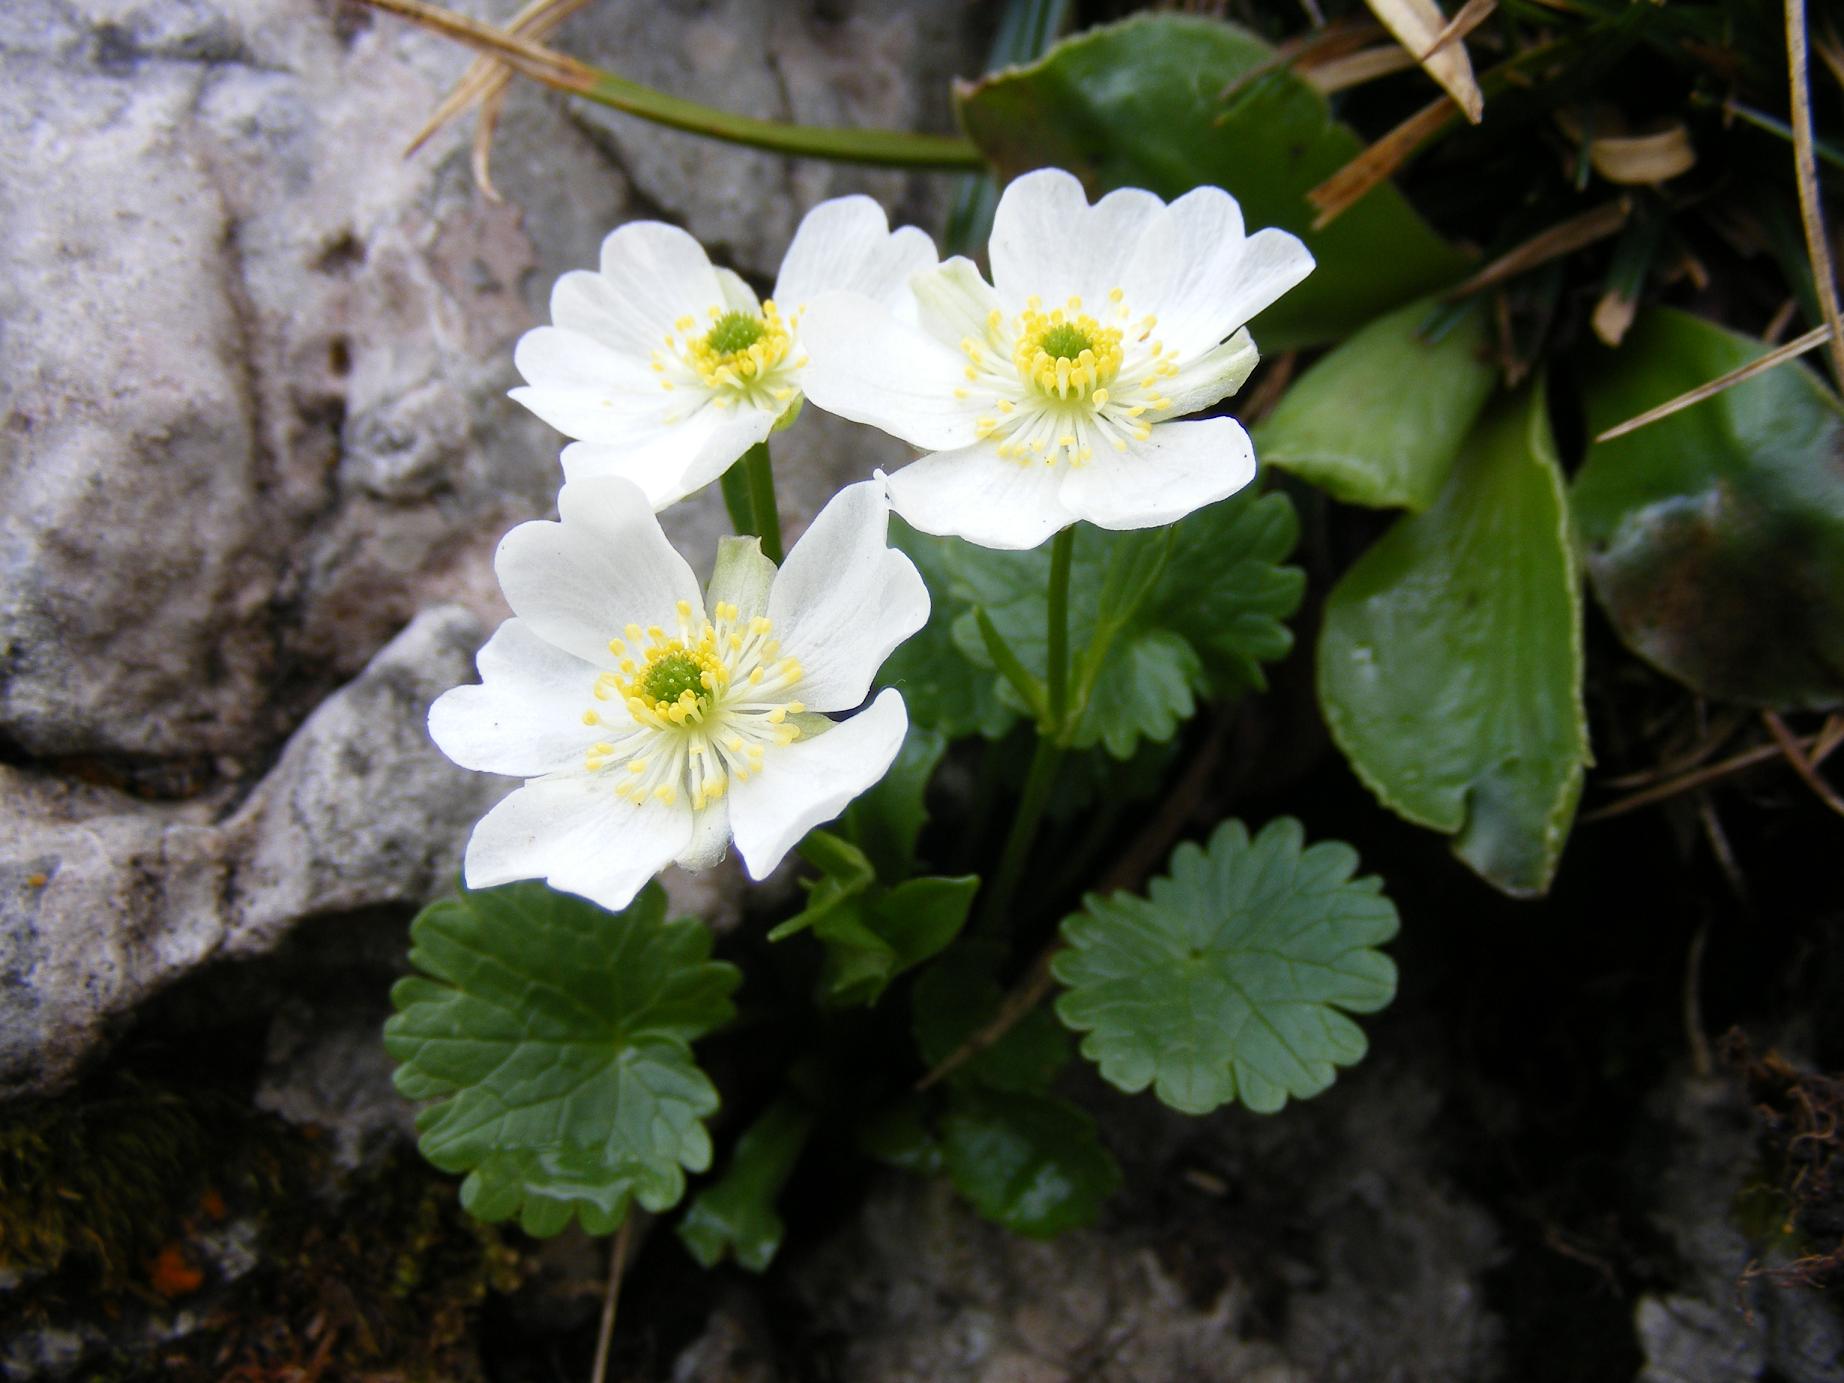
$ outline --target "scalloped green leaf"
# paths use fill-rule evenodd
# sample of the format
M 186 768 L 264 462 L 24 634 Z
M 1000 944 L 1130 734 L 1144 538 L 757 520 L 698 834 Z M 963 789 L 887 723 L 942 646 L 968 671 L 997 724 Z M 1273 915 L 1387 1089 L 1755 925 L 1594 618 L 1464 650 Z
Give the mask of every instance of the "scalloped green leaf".
M 1419 513 L 1434 503 L 1463 443 L 1493 391 L 1497 371 L 1482 357 L 1488 328 L 1482 311 L 1467 311 L 1435 340 L 1424 334 L 1435 300 L 1423 298 L 1371 322 L 1319 360 L 1296 381 L 1251 434 L 1262 462 L 1285 469 L 1344 502 L 1375 507 L 1402 507 Z
M 417 1119 L 422 1153 L 438 1168 L 465 1175 L 462 1204 L 483 1221 L 518 1217 L 523 1229 L 538 1236 L 556 1234 L 575 1216 L 590 1233 L 609 1233 L 623 1221 L 632 1200 L 657 1213 L 679 1202 L 686 1172 L 707 1169 L 712 1150 L 703 1122 L 719 1105 L 716 1089 L 693 1060 L 689 1044 L 733 1016 L 729 996 L 741 978 L 734 966 L 710 960 L 711 934 L 695 919 L 666 920 L 664 892 L 652 884 L 618 915 L 536 883 L 519 883 L 434 902 L 413 922 L 411 962 L 421 973 L 395 985 L 385 1035 L 399 1091 L 413 1100 L 435 1100 Z
M 1625 436 L 1591 445 L 1571 491 L 1590 582 L 1621 639 L 1633 652 L 1705 696 L 1754 706 L 1825 709 L 1844 701 L 1844 416 L 1836 397 L 1802 364 L 1786 364 Z M 1766 354 L 1766 345 L 1686 314 L 1657 308 L 1643 315 L 1617 352 L 1600 352 L 1583 380 L 1589 432 L 1601 431 Z
M 1584 708 L 1581 595 L 1563 482 L 1539 385 L 1493 404 L 1469 438 L 1434 508 L 1399 520 L 1341 579 L 1328 597 L 1317 663 L 1319 698 L 1329 729 L 1358 775 L 1386 806 L 1414 822 L 1454 836 L 1455 854 L 1497 888 L 1516 896 L 1538 896 L 1548 888 L 1566 841 L 1590 756 Z
M 1203 849 L 1185 842 L 1172 854 L 1170 875 L 1153 879 L 1146 898 L 1123 893 L 1085 898 L 1085 911 L 1065 920 L 1061 932 L 1068 947 L 1053 960 L 1053 974 L 1066 988 L 1055 1007 L 1064 1024 L 1085 1034 L 1080 1048 L 1110 1083 L 1131 1094 L 1151 1087 L 1162 1102 L 1185 1113 L 1204 1114 L 1238 1098 L 1249 1110 L 1266 1113 L 1319 1093 L 1368 1050 L 1364 1032 L 1347 1014 L 1376 1012 L 1395 996 L 1394 963 L 1376 948 L 1397 934 L 1398 918 L 1377 877 L 1353 878 L 1359 858 L 1349 846 L 1331 841 L 1306 846 L 1299 822 L 1282 817 L 1251 840 L 1241 822 L 1223 822 Z
M 1094 1221 L 1102 1202 L 1120 1185 L 1120 1169 L 1101 1142 L 1093 1119 L 1078 1107 L 1055 1096 L 971 1087 L 952 1090 L 949 1109 L 941 1121 L 941 1155 L 951 1181 L 982 1215 L 1016 1232 L 1044 1238 Z
M 1266 350 L 1290 348 L 1343 337 L 1387 309 L 1455 281 L 1465 270 L 1464 258 L 1438 236 L 1391 184 L 1380 185 L 1320 232 L 1305 194 L 1360 153 L 1364 144 L 1352 130 L 1331 120 L 1327 97 L 1283 66 L 1274 47 L 1237 24 L 1163 13 L 1136 17 L 1059 42 L 1041 62 L 1002 71 L 956 89 L 961 125 L 1006 178 L 1046 164 L 1068 168 L 1095 192 L 1122 186 L 1144 187 L 1170 200 L 1199 185 L 1216 184 L 1238 197 L 1247 227 L 1280 226 L 1302 237 L 1318 260 L 1315 273 L 1255 319 L 1252 332 Z
M 1283 564 L 1298 538 L 1298 522 L 1290 500 L 1278 493 L 1260 494 L 1250 489 L 1187 516 L 1167 531 L 1114 533 L 1081 523 L 1075 529 L 1069 592 L 1069 623 L 1074 685 L 1088 688 L 1088 702 L 1072 743 L 1080 750 L 1103 744 L 1116 759 L 1128 759 L 1143 739 L 1164 743 L 1194 713 L 1196 696 L 1223 698 L 1266 686 L 1260 665 L 1286 655 L 1293 638 L 1283 621 L 1297 609 L 1304 587 L 1303 572 Z M 937 598 L 959 610 L 953 629 L 961 656 L 997 682 L 971 607 L 980 606 L 1032 676 L 1046 677 L 1049 548 L 1009 553 L 958 543 L 944 555 L 951 578 Z M 1020 711 L 1023 704 L 1010 685 L 998 685 L 998 696 Z
M 728 1253 L 745 1269 L 758 1273 L 765 1271 L 777 1253 L 786 1229 L 775 1205 L 804 1148 L 812 1126 L 812 1115 L 791 1097 L 777 1100 L 738 1140 L 722 1178 L 698 1192 L 675 1230 L 695 1259 L 705 1268 L 715 1267 Z

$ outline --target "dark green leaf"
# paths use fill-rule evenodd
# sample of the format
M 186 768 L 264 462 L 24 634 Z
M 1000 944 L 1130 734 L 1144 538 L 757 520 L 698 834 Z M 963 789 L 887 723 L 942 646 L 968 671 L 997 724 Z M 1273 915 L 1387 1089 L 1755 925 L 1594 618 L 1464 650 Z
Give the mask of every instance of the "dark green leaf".
M 1457 279 L 1466 266 L 1389 184 L 1375 189 L 1322 232 L 1312 231 L 1313 211 L 1304 194 L 1355 157 L 1364 145 L 1353 131 L 1332 122 L 1325 96 L 1285 68 L 1243 82 L 1256 68 L 1275 65 L 1275 49 L 1243 28 L 1213 20 L 1166 14 L 1138 17 L 1065 40 L 1037 64 L 996 74 L 960 89 L 956 98 L 963 127 L 1006 177 L 1045 165 L 1062 166 L 1078 174 L 1093 192 L 1124 186 L 1145 187 L 1169 200 L 1198 185 L 1215 183 L 1238 197 L 1249 229 L 1276 224 L 1303 237 L 1319 262 L 1314 274 L 1254 321 L 1254 337 L 1267 349 L 1288 348 L 1342 337 L 1389 308 Z
M 838 1005 L 875 1003 L 890 980 L 945 948 L 961 930 L 980 882 L 976 875 L 952 878 L 930 877 L 908 880 L 891 890 L 878 889 L 825 917 L 813 929 L 827 950 L 820 984 L 828 1002 Z
M 1239 821 L 1219 825 L 1205 850 L 1187 842 L 1174 851 L 1171 876 L 1153 879 L 1146 899 L 1123 893 L 1085 898 L 1085 911 L 1062 924 L 1067 947 L 1053 962 L 1053 974 L 1068 988 L 1055 1007 L 1064 1024 L 1086 1033 L 1081 1049 L 1108 1081 L 1131 1094 L 1151 1086 L 1164 1104 L 1198 1115 L 1237 1098 L 1254 1112 L 1275 1112 L 1287 1099 L 1314 1096 L 1332 1083 L 1336 1067 L 1359 1061 L 1367 1049 L 1363 1031 L 1345 1014 L 1375 1012 L 1395 995 L 1395 967 L 1376 947 L 1396 935 L 1397 915 L 1376 877 L 1351 878 L 1359 861 L 1348 845 L 1330 842 L 1305 847 L 1299 822 L 1283 817 L 1251 841 Z
M 879 877 L 887 882 L 905 879 L 914 872 L 917 841 L 928 816 L 925 807 L 926 788 L 946 750 L 947 738 L 941 730 L 912 722 L 898 756 L 880 782 L 859 797 L 844 811 L 840 828 L 867 856 Z
M 955 620 L 967 607 L 947 595 L 960 582 L 954 559 L 958 541 L 920 533 L 892 515 L 889 541 L 912 558 L 922 573 L 932 596 L 931 615 L 923 629 L 899 646 L 883 666 L 877 684 L 901 690 L 912 723 L 933 728 L 951 740 L 977 735 L 990 739 L 1000 739 L 1018 719 L 1017 711 L 1000 699 L 998 683 L 988 663 L 971 663 L 961 652 L 951 631 Z
M 1801 364 L 1787 364 L 1627 435 L 1590 447 L 1571 496 L 1595 594 L 1628 648 L 1705 696 L 1759 706 L 1826 708 L 1844 699 L 1844 427 L 1836 398 Z M 1598 353 L 1586 371 L 1589 432 L 1598 432 L 1762 356 L 1767 346 L 1685 314 L 1659 308 L 1642 316 L 1618 352 Z
M 412 1100 L 438 1100 L 418 1116 L 422 1153 L 445 1171 L 466 1172 L 462 1204 L 482 1220 L 518 1217 L 528 1233 L 554 1235 L 576 1215 L 590 1233 L 609 1233 L 622 1222 L 632 1198 L 656 1213 L 678 1202 L 685 1172 L 707 1168 L 712 1150 L 702 1121 L 718 1108 L 717 1092 L 692 1059 L 689 1043 L 731 1018 L 728 996 L 740 979 L 734 967 L 710 960 L 711 934 L 693 919 L 665 920 L 664 893 L 651 884 L 624 913 L 613 914 L 535 883 L 521 883 L 434 903 L 413 922 L 411 962 L 427 976 L 402 979 L 391 993 L 396 1012 L 384 1029 L 398 1088 Z
M 812 1123 L 811 1115 L 791 1098 L 777 1100 L 739 1139 L 722 1179 L 698 1192 L 677 1227 L 677 1235 L 702 1266 L 712 1268 L 731 1252 L 739 1265 L 752 1272 L 765 1272 L 779 1248 L 785 1227 L 774 1206 L 805 1145 Z
M 1424 510 L 1435 501 L 1457 454 L 1492 392 L 1496 370 L 1483 359 L 1487 323 L 1481 311 L 1467 312 L 1436 341 L 1422 335 L 1435 303 L 1423 299 L 1378 318 L 1327 354 L 1288 389 L 1276 407 L 1252 432 L 1261 461 L 1291 471 L 1340 500 L 1354 504 Z
M 1006 993 L 994 976 L 1004 949 L 994 943 L 966 942 L 952 949 L 918 978 L 912 994 L 913 1030 L 920 1056 L 930 1068 L 939 1064 L 997 1015 Z M 1046 1091 L 1068 1057 L 1068 1038 L 1050 1013 L 1040 1005 L 1014 1024 L 1000 1039 L 960 1066 L 950 1078 L 956 1085 L 978 1085 L 1007 1092 Z
M 942 1121 L 942 1150 L 946 1170 L 956 1186 L 984 1216 L 1015 1231 L 1035 1237 L 1049 1237 L 1070 1228 L 1092 1223 L 1103 1200 L 1120 1184 L 1119 1167 L 1100 1142 L 1093 1119 L 1079 1108 L 1054 1096 L 965 1087 L 951 1091 L 949 1109 Z
M 932 1176 L 943 1168 L 940 1144 L 924 1121 L 921 1097 L 910 1094 L 878 1110 L 860 1124 L 857 1131 L 858 1146 L 866 1155 L 899 1169 Z
M 1328 726 L 1357 773 L 1385 805 L 1412 821 L 1455 836 L 1455 853 L 1496 887 L 1518 896 L 1545 892 L 1567 837 L 1589 755 L 1582 696 L 1583 663 L 1580 594 L 1563 487 L 1540 387 L 1494 405 L 1470 437 L 1433 509 L 1398 521 L 1344 576 L 1329 596 L 1318 654 L 1319 696 Z

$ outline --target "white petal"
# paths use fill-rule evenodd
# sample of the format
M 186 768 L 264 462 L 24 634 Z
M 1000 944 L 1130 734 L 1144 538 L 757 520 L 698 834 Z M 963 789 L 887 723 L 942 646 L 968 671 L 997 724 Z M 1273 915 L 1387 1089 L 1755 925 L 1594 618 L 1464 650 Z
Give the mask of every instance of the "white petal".
M 985 281 L 971 260 L 957 256 L 946 261 L 935 270 L 917 274 L 912 281 L 912 292 L 916 303 L 918 325 L 936 340 L 955 345 L 968 336 L 980 342 L 986 338 L 989 313 L 1001 306 L 998 295 Z
M 1092 462 L 1065 472 L 1061 499 L 1080 517 L 1107 529 L 1129 529 L 1168 524 L 1195 510 L 1238 491 L 1253 479 L 1256 469 L 1252 445 L 1242 427 L 1230 418 L 1154 425 L 1149 440 L 1132 445 L 1126 453 L 1098 450 Z
M 543 326 L 523 335 L 515 350 L 515 363 L 529 385 L 511 390 L 509 395 L 563 434 L 580 439 L 622 444 L 635 428 L 652 426 L 656 419 L 685 405 L 662 389 L 658 377 L 637 357 L 626 355 L 576 331 Z
M 1128 281 L 1137 285 L 1157 278 L 1164 285 L 1160 300 L 1143 305 L 1133 299 L 1133 311 L 1158 314 L 1157 337 L 1181 356 L 1208 350 L 1300 282 L 1314 268 L 1314 260 L 1298 237 L 1270 227 L 1244 239 L 1242 215 L 1235 199 L 1221 189 L 1206 186 L 1185 194 L 1167 209 L 1164 226 L 1146 236 L 1128 272 Z M 1164 265 L 1148 265 L 1148 258 L 1163 258 Z
M 520 879 L 541 878 L 560 890 L 579 894 L 611 910 L 623 909 L 646 882 L 684 850 L 692 835 L 692 812 L 683 804 L 673 807 L 652 801 L 638 805 L 615 797 L 607 783 L 580 774 L 535 780 L 510 794 L 477 824 L 467 847 L 464 871 L 469 888 L 481 888 Z
M 741 620 L 747 620 L 767 612 L 769 593 L 777 575 L 777 567 L 761 551 L 759 538 L 751 536 L 726 536 L 719 539 L 718 552 L 711 579 L 706 587 L 706 608 L 714 619 L 718 603 L 727 602 L 737 605 Z
M 807 309 L 800 329 L 800 345 L 811 358 L 801 380 L 807 399 L 828 412 L 877 427 L 926 450 L 943 450 L 965 446 L 974 441 L 981 405 L 973 398 L 955 398 L 955 390 L 963 386 L 967 361 L 959 351 L 902 322 L 888 309 L 863 296 L 843 293 L 822 294 Z
M 895 647 L 924 626 L 931 606 L 926 586 L 910 558 L 887 545 L 889 505 L 882 481 L 848 485 L 830 500 L 789 553 L 770 590 L 767 613 L 785 652 L 799 661 L 804 672 L 796 694 L 811 711 L 841 711 L 861 704 L 879 668 Z
M 1241 329 L 1225 342 L 1183 364 L 1176 375 L 1160 382 L 1160 388 L 1170 403 L 1156 418 L 1179 417 L 1201 410 L 1236 392 L 1259 362 L 1259 354 L 1247 330 Z
M 629 624 L 671 624 L 679 599 L 699 607 L 702 595 L 688 565 L 668 543 L 643 493 L 628 482 L 613 477 L 567 482 L 558 496 L 562 522 L 531 521 L 514 528 L 501 542 L 494 564 L 509 604 L 539 637 L 601 667 L 611 664 L 607 643 Z
M 726 796 L 693 813 L 690 841 L 673 862 L 686 870 L 697 871 L 712 867 L 724 858 L 730 838 L 730 811 Z
M 567 482 L 617 476 L 641 488 L 655 513 L 694 493 L 722 475 L 749 447 L 769 436 L 777 415 L 761 409 L 724 410 L 705 406 L 681 422 L 669 423 L 659 418 L 636 421 L 620 441 L 580 441 L 565 448 L 561 457 Z
M 722 303 L 722 289 L 703 249 L 693 237 L 677 227 L 657 222 L 633 222 L 616 229 L 602 241 L 600 273 L 573 272 L 558 279 L 551 301 L 553 323 L 593 337 L 618 350 L 643 356 L 661 345 L 676 320 L 689 314 L 703 321 L 709 308 Z
M 998 457 L 995 444 L 984 442 L 960 450 L 933 454 L 898 470 L 887 481 L 892 506 L 910 525 L 931 534 L 956 536 L 985 547 L 1016 550 L 1033 548 L 1078 517 L 1058 497 L 1067 466 L 1050 466 L 1035 458 L 1015 459 Z
M 904 295 L 911 275 L 936 264 L 936 253 L 932 240 L 918 228 L 905 226 L 891 233 L 883 208 L 869 197 L 856 195 L 820 202 L 802 219 L 781 266 L 773 297 L 787 314 L 829 291 L 857 292 L 894 307 Z
M 586 749 L 600 733 L 583 725 L 582 712 L 595 705 L 592 691 L 597 668 L 542 639 L 518 618 L 505 621 L 476 657 L 483 683 L 456 687 L 441 695 L 430 708 L 428 724 L 432 739 L 449 759 L 469 769 L 529 778 L 581 766 Z
M 854 798 L 881 779 L 903 743 L 909 721 L 900 693 L 887 688 L 864 711 L 826 732 L 773 751 L 760 772 L 743 781 L 734 781 L 727 795 L 736 843 L 752 879 L 764 879 L 810 829 L 832 819 Z
M 1040 295 L 1047 309 L 1062 305 L 1070 295 L 1082 296 L 1089 305 L 1102 304 L 1111 288 L 1122 286 L 1124 270 L 1143 231 L 1164 211 L 1164 202 L 1149 192 L 1135 188 L 1117 189 L 1090 207 L 1080 181 L 1062 170 L 1046 169 L 1024 175 L 1007 186 L 996 209 L 989 247 L 994 284 L 1003 300 L 1015 311 L 1029 295 Z

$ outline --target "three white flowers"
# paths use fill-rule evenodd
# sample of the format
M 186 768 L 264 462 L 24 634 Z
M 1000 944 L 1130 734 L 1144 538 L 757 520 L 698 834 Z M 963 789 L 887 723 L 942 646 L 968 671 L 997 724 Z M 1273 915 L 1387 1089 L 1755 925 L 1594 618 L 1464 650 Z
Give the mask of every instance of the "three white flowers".
M 1234 419 L 1180 420 L 1238 389 L 1258 359 L 1244 324 L 1312 270 L 1305 246 L 1279 229 L 1246 235 L 1235 199 L 1209 187 L 1167 203 L 1142 190 L 1118 190 L 1091 206 L 1073 176 L 1048 169 L 1014 180 L 998 203 L 990 246 L 992 284 L 964 257 L 939 263 L 931 240 L 913 226 L 891 231 L 880 207 L 862 196 L 821 203 L 802 221 L 767 302 L 674 226 L 631 222 L 603 241 L 600 271 L 565 274 L 552 293 L 553 323 L 521 338 L 514 360 L 528 383 L 513 396 L 568 436 L 558 522 L 523 523 L 503 540 L 495 564 L 513 615 L 479 653 L 480 684 L 451 689 L 430 710 L 432 738 L 459 765 L 526 779 L 475 827 L 464 871 L 473 888 L 534 876 L 618 910 L 666 864 L 713 865 L 733 837 L 751 876 L 762 879 L 802 837 L 883 776 L 908 730 L 905 704 L 892 689 L 843 722 L 822 715 L 858 708 L 886 656 L 928 619 L 929 594 L 911 562 L 886 544 L 891 507 L 917 528 L 997 548 L 1030 548 L 1081 518 L 1110 529 L 1164 525 L 1242 488 L 1256 473 L 1252 446 Z M 803 398 L 932 452 L 894 474 L 846 487 L 824 508 L 778 572 L 753 539 L 724 539 L 706 592 L 665 538 L 653 513 L 702 488 L 797 413 Z

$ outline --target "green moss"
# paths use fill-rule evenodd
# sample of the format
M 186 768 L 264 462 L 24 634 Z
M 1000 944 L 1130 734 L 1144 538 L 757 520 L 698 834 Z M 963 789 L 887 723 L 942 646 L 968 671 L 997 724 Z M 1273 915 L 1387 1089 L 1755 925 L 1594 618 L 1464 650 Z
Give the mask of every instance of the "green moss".
M 124 1282 L 171 1231 L 199 1188 L 211 1135 L 199 1108 L 183 1099 L 124 1080 L 101 1098 L 85 1100 L 74 1097 L 14 1108 L 0 1127 L 0 1266 L 29 1273 L 52 1273 L 87 1265 L 109 1284 Z

